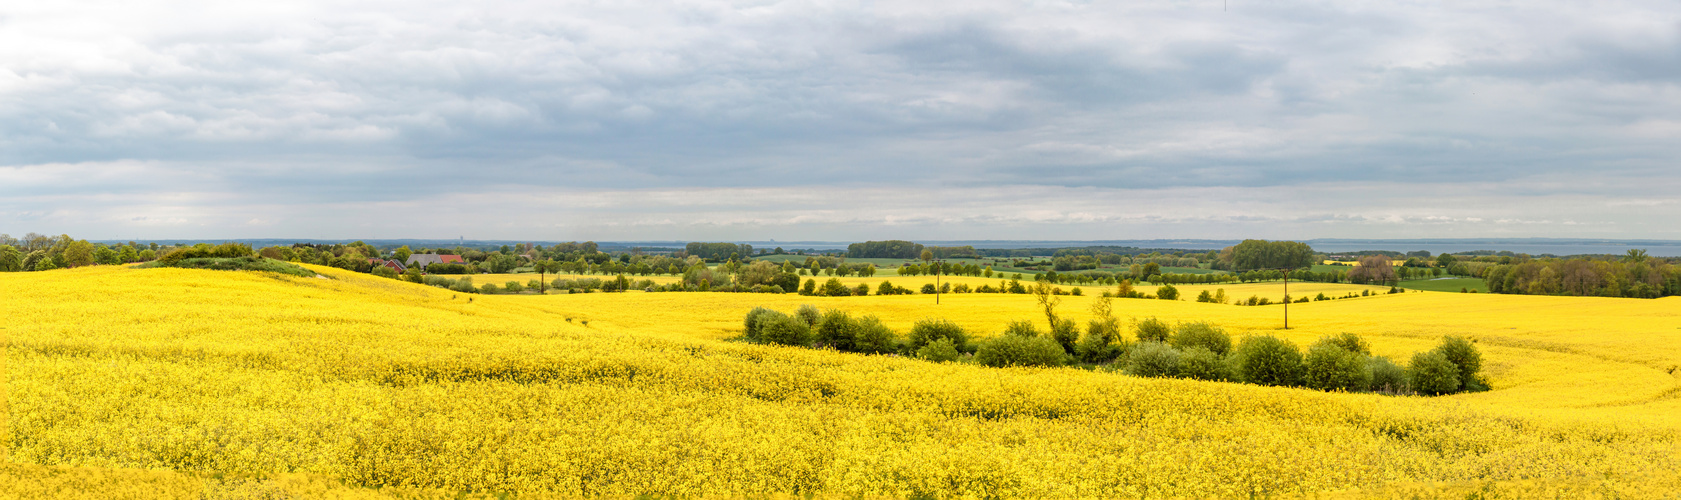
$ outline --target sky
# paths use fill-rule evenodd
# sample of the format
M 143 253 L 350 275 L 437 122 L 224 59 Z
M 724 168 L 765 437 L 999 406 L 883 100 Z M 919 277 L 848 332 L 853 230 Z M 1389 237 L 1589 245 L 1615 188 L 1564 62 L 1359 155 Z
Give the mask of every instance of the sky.
M 831 2 L 823 1 L 289 2 L 12 2 L 0 9 L 0 233 L 66 233 L 88 239 L 241 238 L 435 238 L 626 241 L 637 240 L 1123 239 L 1551 237 L 1681 239 L 1681 8 L 1669 1 L 1457 1 Z

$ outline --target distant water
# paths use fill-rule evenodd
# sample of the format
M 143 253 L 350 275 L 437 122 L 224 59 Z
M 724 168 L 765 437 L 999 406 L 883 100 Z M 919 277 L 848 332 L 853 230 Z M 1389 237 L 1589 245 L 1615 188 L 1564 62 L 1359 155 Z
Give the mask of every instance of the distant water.
M 1560 256 L 1590 254 L 1604 254 L 1621 255 L 1632 249 L 1645 249 L 1648 255 L 1660 257 L 1681 257 L 1681 244 L 1624 243 L 1568 244 L 1509 244 L 1487 243 L 1406 243 L 1393 244 L 1383 243 L 1340 243 L 1310 243 L 1316 251 L 1327 253 L 1346 252 L 1364 250 L 1384 250 L 1405 252 L 1423 250 L 1436 254 L 1484 250 L 1505 251 L 1533 255 L 1551 254 Z

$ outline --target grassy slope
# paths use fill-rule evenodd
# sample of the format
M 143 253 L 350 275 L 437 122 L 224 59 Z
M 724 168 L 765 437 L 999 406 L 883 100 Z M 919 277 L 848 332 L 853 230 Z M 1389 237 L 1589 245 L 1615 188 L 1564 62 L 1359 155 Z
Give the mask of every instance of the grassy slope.
M 1231 497 L 1254 491 L 1285 493 L 1445 481 L 1545 478 L 1560 484 L 1601 477 L 1620 488 L 1672 484 L 1680 462 L 1677 378 L 1662 370 L 1681 359 L 1681 331 L 1673 324 L 1679 301 L 1415 293 L 1292 306 L 1293 331 L 1275 331 L 1278 308 L 1117 299 L 1118 315 L 1215 322 L 1240 333 L 1277 333 L 1304 345 L 1322 335 L 1348 330 L 1368 336 L 1379 354 L 1402 358 L 1446 334 L 1472 335 L 1482 344 L 1496 391 L 1428 399 L 1333 394 L 1202 382 L 1142 379 L 1072 370 L 1004 370 L 717 342 L 736 333 L 742 312 L 759 304 L 787 310 L 803 302 L 876 314 L 896 329 L 927 315 L 953 318 L 980 332 L 996 332 L 1008 320 L 1039 317 L 1031 296 L 957 294 L 935 309 L 924 296 L 837 298 L 698 293 L 456 297 L 445 291 L 311 266 L 334 280 L 168 269 L 95 268 L 0 275 L 0 287 L 33 292 L 0 304 L 7 319 L 10 456 L 26 464 L 154 468 L 258 474 L 290 469 L 368 486 L 393 485 L 481 491 L 714 494 L 801 490 L 841 494 L 990 493 L 1019 496 L 1130 496 L 1144 493 Z M 1064 297 L 1063 313 L 1083 322 L 1091 298 Z

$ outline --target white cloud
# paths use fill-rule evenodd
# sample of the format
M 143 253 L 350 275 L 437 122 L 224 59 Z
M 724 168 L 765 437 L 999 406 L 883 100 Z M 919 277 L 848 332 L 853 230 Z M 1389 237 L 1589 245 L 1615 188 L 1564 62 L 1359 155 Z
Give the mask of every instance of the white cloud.
M 1650 220 L 1678 215 L 1670 193 L 1681 183 L 1674 137 L 1681 117 L 1681 18 L 1667 2 L 1235 3 L 1230 7 L 1172 1 L 1117 3 L 973 1 L 877 3 L 685 1 L 626 3 L 291 2 L 260 4 L 201 2 L 39 2 L 10 7 L 0 33 L 0 197 L 0 226 L 51 223 L 96 234 L 124 232 L 143 222 L 207 238 L 253 230 L 354 237 L 385 230 L 375 223 L 314 214 L 331 206 L 394 211 L 446 207 L 462 216 L 404 227 L 385 236 L 456 233 L 483 226 L 513 238 L 532 209 L 564 218 L 536 225 L 586 238 L 664 238 L 676 233 L 734 232 L 743 238 L 770 238 L 793 232 L 846 240 L 895 231 L 961 238 L 1073 238 L 1108 230 L 1138 237 L 1289 234 L 1296 237 L 1464 234 L 1653 237 L 1668 229 Z

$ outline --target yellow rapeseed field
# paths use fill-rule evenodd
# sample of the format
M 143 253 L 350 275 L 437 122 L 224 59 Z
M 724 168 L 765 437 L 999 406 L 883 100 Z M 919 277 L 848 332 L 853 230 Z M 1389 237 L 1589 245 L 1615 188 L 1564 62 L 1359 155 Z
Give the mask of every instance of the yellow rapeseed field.
M 1003 369 L 732 342 L 745 312 L 758 305 L 787 311 L 805 303 L 875 315 L 901 332 L 920 317 L 947 317 L 987 337 L 1015 319 L 1044 320 L 1033 296 L 986 294 L 917 295 L 826 298 L 763 294 L 641 293 L 527 296 L 471 295 L 314 266 L 321 279 L 255 273 L 103 267 L 2 275 L 9 464 L 0 470 L 11 494 L 33 497 L 69 487 L 89 496 L 435 496 L 512 494 L 536 496 L 741 495 L 1012 497 L 1465 496 L 1469 494 L 1674 497 L 1681 484 L 1681 326 L 1681 299 L 1604 299 L 1417 292 L 1290 305 L 1291 331 L 1279 330 L 1282 309 L 1139 299 L 1114 300 L 1120 317 L 1214 322 L 1238 334 L 1277 334 L 1303 345 L 1330 333 L 1355 332 L 1371 340 L 1375 353 L 1403 361 L 1449 334 L 1477 339 L 1494 391 L 1432 398 L 1382 396 L 1129 376 L 1070 368 Z M 1062 314 L 1083 322 L 1093 297 L 1063 297 Z

